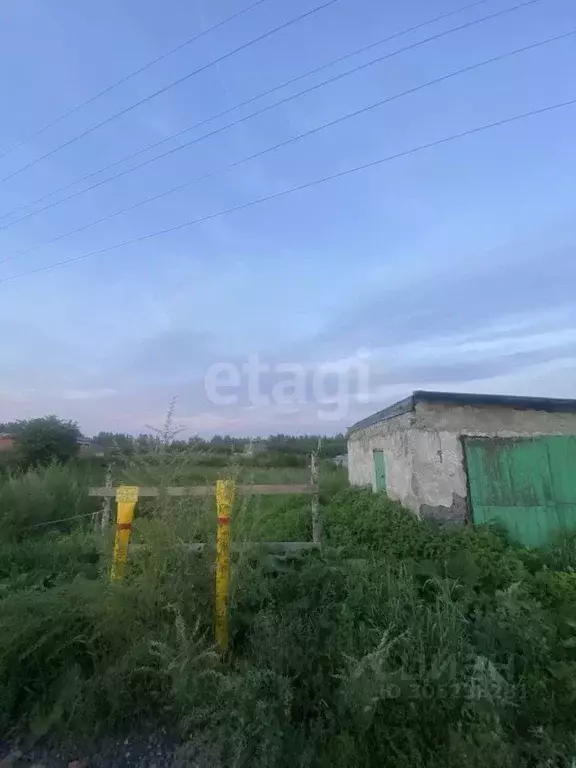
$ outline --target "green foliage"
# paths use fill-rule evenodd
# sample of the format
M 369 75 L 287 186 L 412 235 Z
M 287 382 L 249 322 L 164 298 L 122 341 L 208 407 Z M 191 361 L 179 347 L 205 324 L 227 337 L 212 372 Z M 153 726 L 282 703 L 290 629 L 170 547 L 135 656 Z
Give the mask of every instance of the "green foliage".
M 80 515 L 86 516 L 80 520 L 88 519 L 88 515 L 97 509 L 97 501 L 86 496 L 86 486 L 79 480 L 75 468 L 55 464 L 44 468 L 40 468 L 23 473 L 9 476 L 0 482 L 0 534 L 3 541 L 44 535 L 46 531 L 70 531 L 79 524 L 77 519 L 54 523 L 55 521 Z
M 99 543 L 92 534 L 76 531 L 70 534 L 63 534 L 52 530 L 40 538 L 26 539 L 19 542 L 9 541 L 0 541 L 0 596 L 19 590 L 49 588 L 72 580 L 78 576 L 93 579 L 98 578 L 101 556 Z
M 184 440 L 177 437 L 181 431 L 173 422 L 173 405 L 168 418 L 163 428 L 152 434 L 143 433 L 136 437 L 122 433 L 100 432 L 94 440 L 115 455 L 131 455 L 136 452 L 145 453 L 154 453 L 163 448 L 165 452 L 179 452 L 185 450 L 192 450 L 206 454 L 205 460 L 209 463 L 212 459 L 228 461 L 231 455 L 241 454 L 253 439 L 249 437 L 236 437 L 228 435 L 215 435 L 209 440 L 196 436 Z M 347 443 L 345 435 L 341 434 L 333 436 L 309 435 L 292 435 L 276 434 L 262 439 L 266 449 L 263 453 L 255 455 L 254 459 L 261 462 L 260 466 L 299 466 L 306 461 L 310 453 L 317 450 L 320 444 L 319 455 L 323 458 L 331 458 L 347 452 Z M 6 431 L 10 431 L 11 425 L 6 425 Z
M 14 432 L 16 439 L 16 450 L 21 463 L 25 467 L 45 466 L 55 461 L 64 463 L 77 456 L 79 449 L 80 430 L 75 422 L 61 420 L 55 416 L 47 416 L 19 422 Z
M 381 494 L 339 489 L 343 474 L 325 468 L 320 493 L 328 546 L 322 551 L 279 556 L 250 551 L 234 557 L 231 602 L 231 649 L 223 659 L 213 649 L 214 547 L 192 552 L 184 543 L 215 540 L 215 517 L 212 502 L 195 499 L 159 499 L 138 515 L 125 583 L 111 586 L 107 580 L 112 541 L 77 531 L 0 544 L 0 727 L 61 734 L 107 732 L 149 722 L 178 724 L 184 737 L 205 744 L 221 766 L 332 768 L 541 768 L 570 768 L 576 756 L 576 573 L 576 539 L 567 538 L 543 552 L 516 548 L 496 531 L 440 527 L 417 519 Z M 309 539 L 309 500 L 296 497 L 239 500 L 231 526 L 234 540 Z M 70 468 L 54 467 L 10 481 L 12 508 L 30 494 L 30 509 L 42 505 L 42 493 L 53 492 Z M 187 470 L 179 458 L 168 458 L 147 468 L 166 482 Z M 45 492 L 29 490 L 44 482 Z M 129 471 L 145 471 L 135 462 Z
M 124 456 L 131 455 L 134 451 L 134 438 L 130 435 L 123 433 L 116 433 L 101 431 L 94 439 L 96 443 L 104 448 L 109 454 L 114 455 L 118 454 Z

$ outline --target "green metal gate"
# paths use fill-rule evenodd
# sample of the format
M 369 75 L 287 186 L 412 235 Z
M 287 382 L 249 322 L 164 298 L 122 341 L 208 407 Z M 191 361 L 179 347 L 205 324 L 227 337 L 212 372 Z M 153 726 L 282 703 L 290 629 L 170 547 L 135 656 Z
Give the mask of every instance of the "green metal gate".
M 544 545 L 563 531 L 576 530 L 576 436 L 542 436 L 533 438 L 463 438 L 468 476 L 469 495 L 472 517 L 475 524 L 501 523 L 514 539 L 524 545 L 534 547 Z

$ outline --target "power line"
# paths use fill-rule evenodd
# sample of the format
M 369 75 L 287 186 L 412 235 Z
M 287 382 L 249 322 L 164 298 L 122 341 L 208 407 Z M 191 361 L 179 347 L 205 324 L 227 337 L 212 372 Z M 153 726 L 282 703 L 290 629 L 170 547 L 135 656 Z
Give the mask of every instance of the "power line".
M 42 134 L 47 130 L 88 105 L 165 59 L 195 42 L 203 37 L 254 9 L 269 0 L 257 0 L 255 2 L 193 36 L 180 44 L 158 56 L 130 73 L 124 76 L 101 91 L 69 109 L 24 138 L 0 154 L 0 160 L 26 143 Z
M 576 33 L 575 29 L 564 33 L 536 42 L 467 66 L 370 104 L 364 107 L 308 130 L 302 134 L 297 135 L 226 165 L 216 170 L 190 180 L 164 191 L 160 192 L 128 207 L 112 213 L 57 236 L 48 241 L 14 254 L 0 261 L 0 266 L 16 258 L 21 257 L 73 235 L 81 232 L 154 201 L 199 182 L 214 177 L 221 173 L 303 139 L 404 97 L 421 91 L 429 87 L 446 81 L 462 74 L 468 73 L 490 64 L 496 63 L 511 57 L 572 36 Z
M 14 220 L 0 228 L 0 231 L 24 220 L 84 194 L 161 159 L 247 121 L 253 118 L 319 89 L 329 84 L 343 79 L 395 56 L 449 35 L 542 1 L 540 0 L 526 0 L 521 3 L 443 31 L 401 48 L 378 57 L 291 95 L 200 136 L 149 159 L 75 192 L 63 198 Z M 107 169 L 105 168 L 88 175 L 95 175 Z M 210 118 L 199 125 L 216 118 Z M 120 160 L 112 165 L 124 162 Z M 133 155 L 123 160 L 130 159 Z M 71 184 L 78 183 L 81 179 Z
M 194 76 L 206 70 L 286 28 L 334 4 L 340 0 L 326 0 L 320 5 L 316 6 L 310 10 L 299 15 L 237 47 L 187 74 L 171 82 L 151 94 L 128 106 L 59 145 L 50 151 L 23 166 L 0 180 L 0 184 L 16 176 L 58 152 L 129 112 L 190 79 Z
M 436 16 L 426 21 L 401 30 L 368 45 L 361 47 L 321 65 L 221 111 L 203 120 L 121 158 L 101 168 L 84 175 L 36 199 L 14 209 L 0 216 L 0 220 L 7 218 L 43 201 L 78 184 L 115 167 L 142 154 L 158 147 L 190 131 L 198 128 L 286 87 L 355 56 L 359 55 L 392 40 L 418 30 L 439 21 L 486 3 L 492 0 L 474 0 L 476 1 Z M 0 229 L 5 229 L 21 221 L 68 200 L 70 196 L 11 221 Z M 76 194 L 81 194 L 87 190 L 82 190 Z M 293 98 L 301 94 L 296 94 Z
M 166 228 L 73 257 L 65 259 L 5 278 L 0 279 L 0 283 L 10 282 L 31 275 L 47 271 L 134 244 L 205 222 L 301 191 L 336 180 L 373 167 L 466 137 L 534 116 L 543 114 L 576 104 L 575 98 L 488 123 L 430 142 L 332 174 L 213 213 Z

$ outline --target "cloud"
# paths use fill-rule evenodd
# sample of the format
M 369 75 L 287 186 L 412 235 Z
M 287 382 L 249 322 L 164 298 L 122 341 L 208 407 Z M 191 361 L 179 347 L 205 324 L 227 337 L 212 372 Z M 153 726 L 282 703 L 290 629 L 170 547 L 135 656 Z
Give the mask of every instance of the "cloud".
M 429 263 L 423 266 L 421 274 L 413 274 L 411 280 L 374 290 L 360 301 L 352 302 L 332 320 L 314 343 L 342 354 L 359 346 L 379 347 L 420 341 L 447 334 L 478 331 L 481 327 L 486 332 L 505 319 L 520 318 L 525 322 L 555 310 L 563 309 L 575 319 L 576 313 L 573 297 L 573 287 L 576 283 L 576 243 L 572 235 L 559 236 L 552 242 L 517 243 L 494 253 L 479 255 L 463 254 L 460 260 L 447 269 L 446 265 L 431 268 Z
M 64 400 L 94 400 L 111 397 L 116 394 L 116 390 L 109 388 L 104 388 L 100 389 L 75 389 L 65 390 L 61 395 Z
M 143 339 L 135 345 L 135 350 L 128 355 L 124 354 L 119 366 L 119 375 L 126 374 L 130 376 L 146 376 L 148 381 L 157 380 L 191 378 L 200 373 L 217 359 L 217 355 L 209 345 L 214 343 L 207 333 L 181 328 L 167 329 L 156 335 Z

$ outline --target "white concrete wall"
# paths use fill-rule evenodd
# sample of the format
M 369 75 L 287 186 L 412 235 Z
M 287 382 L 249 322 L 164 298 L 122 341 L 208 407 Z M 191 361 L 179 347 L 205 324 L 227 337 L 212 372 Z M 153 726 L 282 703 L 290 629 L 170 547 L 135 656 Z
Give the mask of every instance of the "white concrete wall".
M 376 487 L 373 454 L 373 450 L 382 450 L 384 454 L 387 492 L 390 497 L 406 503 L 411 494 L 412 460 L 410 441 L 410 426 L 412 414 L 407 413 L 356 432 L 348 438 L 348 462 L 349 480 L 352 485 Z
M 460 435 L 509 437 L 522 436 L 532 436 L 548 434 L 576 434 L 576 413 L 547 413 L 542 411 L 519 410 L 503 407 L 485 407 L 455 406 L 419 403 L 414 411 L 412 422 L 415 427 L 456 433 Z
M 430 516 L 452 521 L 463 521 L 467 515 L 467 485 L 460 436 L 470 436 L 525 437 L 547 434 L 576 434 L 576 414 L 562 414 L 497 408 L 418 404 L 414 411 L 371 426 L 349 435 L 349 478 L 352 485 L 375 485 L 372 451 L 377 448 L 384 451 L 388 492 L 391 497 L 397 499 L 420 516 Z

